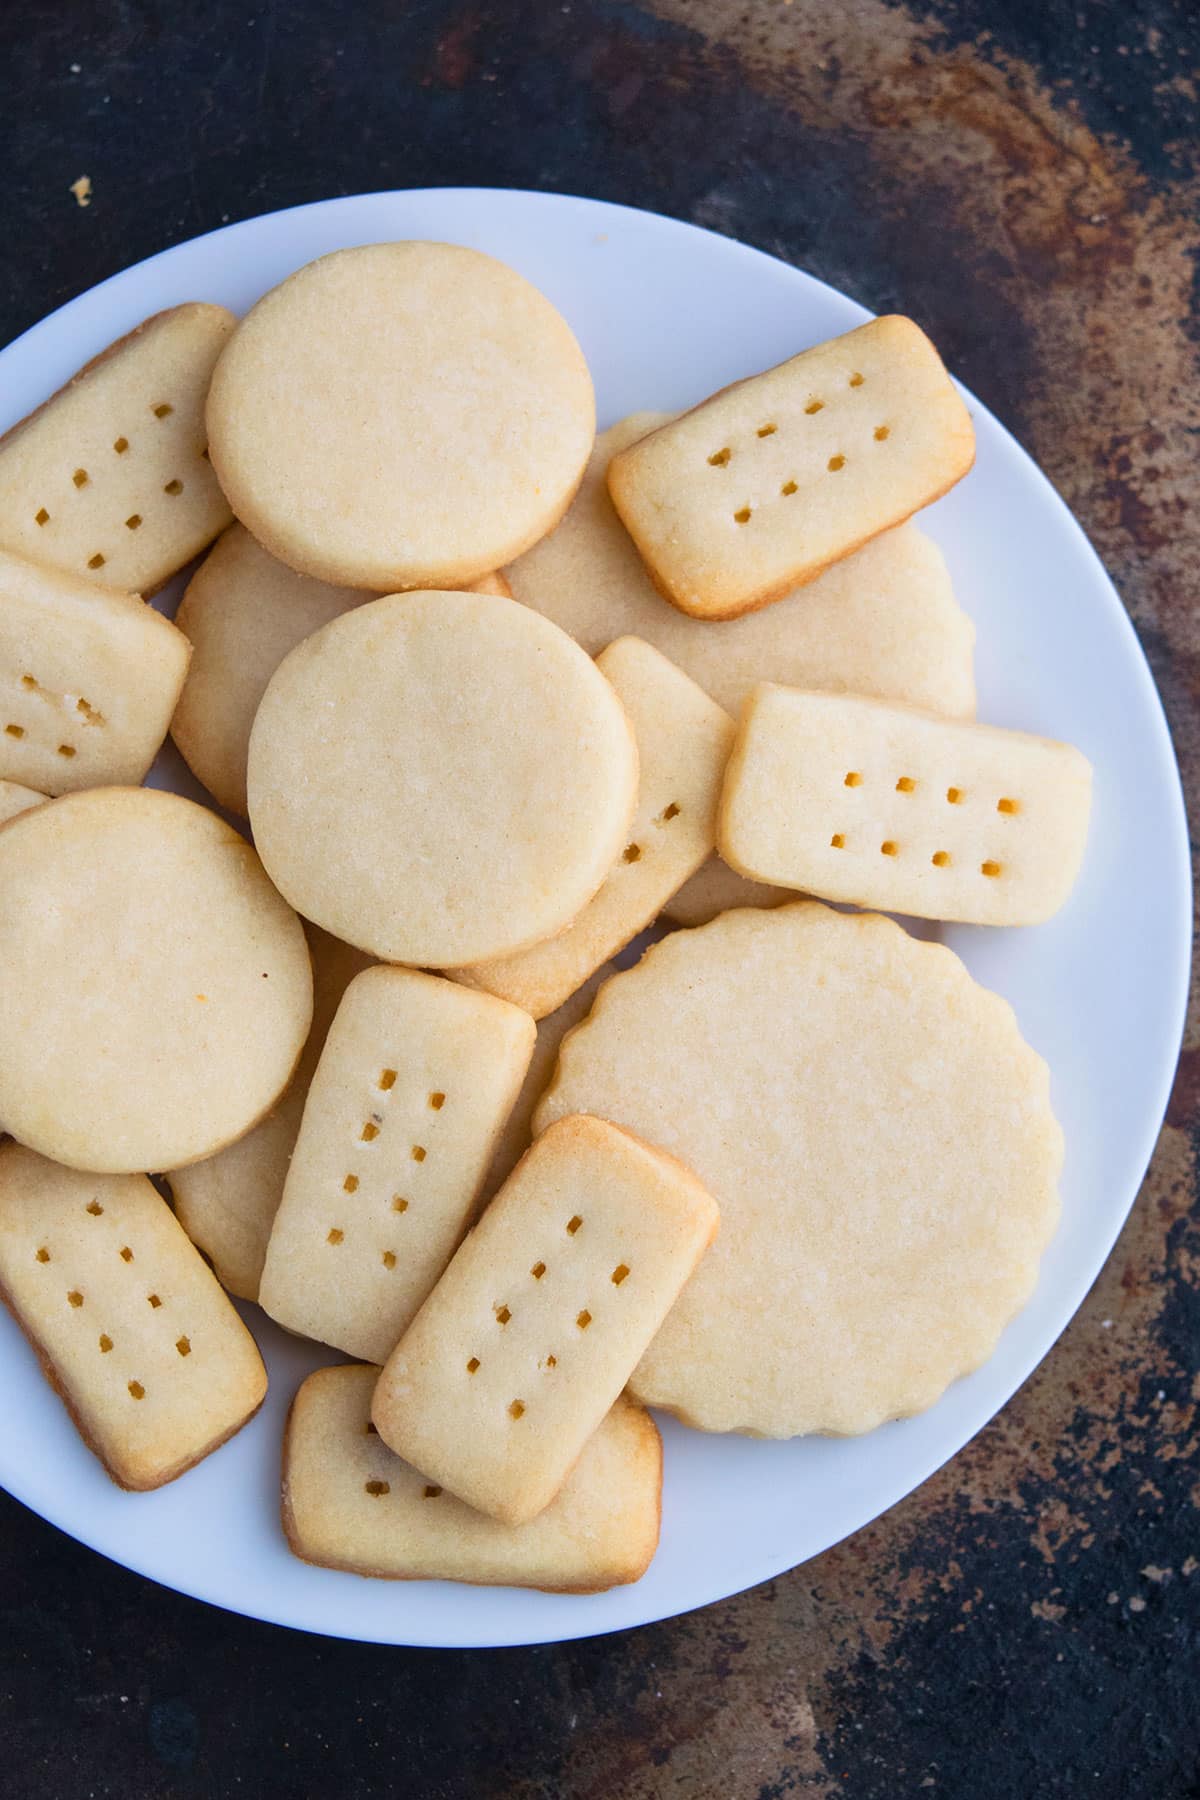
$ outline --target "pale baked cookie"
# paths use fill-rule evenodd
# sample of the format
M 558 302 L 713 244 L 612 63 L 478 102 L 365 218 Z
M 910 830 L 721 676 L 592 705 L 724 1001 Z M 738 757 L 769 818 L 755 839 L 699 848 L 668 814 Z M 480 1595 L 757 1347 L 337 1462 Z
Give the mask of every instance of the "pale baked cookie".
M 359 589 L 333 586 L 295 572 L 259 545 L 244 527 L 236 523 L 225 532 L 188 585 L 175 620 L 193 646 L 192 662 L 171 723 L 171 735 L 193 774 L 229 810 L 246 816 L 246 762 L 252 722 L 270 677 L 289 651 L 320 627 L 373 596 Z M 471 591 L 508 594 L 507 582 L 494 573 L 473 584 Z
M 533 1587 L 554 1592 L 592 1593 L 638 1580 L 649 1565 L 658 1543 L 663 1446 L 649 1413 L 622 1396 L 588 1441 L 558 1497 L 533 1522 L 513 1528 L 488 1518 L 429 1481 L 389 1451 L 371 1425 L 370 1406 L 378 1369 L 352 1364 L 316 1371 L 301 1385 L 290 1412 L 284 1441 L 282 1518 L 290 1549 L 305 1561 L 362 1575 L 396 1579 L 439 1579 L 487 1585 Z
M 62 1164 L 112 1172 L 157 1171 L 211 1154 L 247 1130 L 271 1108 L 293 1074 L 311 1019 L 311 972 L 301 924 L 269 883 L 253 850 L 214 814 L 178 796 L 148 789 L 104 788 L 62 798 L 21 814 L 0 829 L 0 1114 L 13 1136 Z
M 195 301 L 158 313 L 99 355 L 42 406 L 0 438 L 0 542 L 38 561 L 77 575 L 144 593 L 158 589 L 230 522 L 230 509 L 206 458 L 204 404 L 214 364 L 235 326 L 234 316 L 224 308 Z
M 684 612 L 724 620 L 775 601 L 946 492 L 971 468 L 975 447 L 971 417 L 930 342 L 913 320 L 888 315 L 809 350 L 770 370 L 733 385 L 614 457 L 607 476 L 613 501 L 661 592 Z
M 171 1172 L 168 1177 L 177 1216 L 192 1241 L 209 1258 L 222 1285 L 240 1298 L 256 1301 L 269 1236 L 282 1194 L 308 1091 L 330 1025 L 348 983 L 371 964 L 368 957 L 310 924 L 305 927 L 313 973 L 313 1013 L 311 1029 L 294 1077 L 279 1101 L 259 1124 L 217 1154 Z
M 0 824 L 28 809 L 43 802 L 48 796 L 17 783 L 0 779 Z
M 57 1166 L 15 1143 L 0 1146 L 0 1295 L 29 1339 L 53 1388 L 59 1393 L 80 1433 L 120 1486 L 153 1489 L 179 1476 L 226 1441 L 256 1412 L 266 1393 L 266 1371 L 250 1333 L 150 1182 L 143 1175 L 92 1175 Z
M 763 679 L 811 689 L 852 692 L 908 702 L 953 717 L 974 717 L 973 624 L 956 602 L 945 561 L 938 547 L 912 523 L 885 533 L 776 605 L 730 622 L 694 619 L 663 603 L 609 499 L 604 478 L 611 458 L 672 416 L 639 412 L 599 435 L 578 495 L 558 528 L 506 571 L 514 597 L 551 618 L 594 655 L 617 636 L 633 634 L 656 646 L 736 718 L 751 688 Z
M 335 935 L 389 961 L 453 968 L 513 952 L 563 929 L 591 898 L 625 846 L 636 797 L 637 759 L 633 735 L 619 700 L 590 659 L 560 630 L 526 607 L 495 596 L 428 592 L 382 598 L 337 619 L 296 648 L 273 675 L 250 736 L 248 795 L 255 840 L 269 874 L 291 903 Z
M 549 301 L 512 269 L 476 251 L 446 244 L 401 241 L 336 251 L 303 268 L 265 296 L 241 323 L 214 373 L 207 413 L 213 463 L 237 516 L 283 561 L 321 579 L 381 591 L 465 584 L 519 555 L 556 523 L 575 491 L 594 438 L 594 399 L 586 363 L 570 328 Z
M 536 1028 L 528 1015 L 506 1002 L 415 970 L 375 967 L 352 980 L 339 1006 L 308 1092 L 304 1115 L 267 1249 L 258 1298 L 266 1311 L 289 1329 L 377 1363 L 384 1361 L 439 1278 L 468 1225 L 503 1122 L 519 1091 L 533 1048 Z
M 744 710 L 721 802 L 720 845 L 724 858 L 747 876 L 780 882 L 819 896 L 937 919 L 996 925 L 1035 924 L 1055 914 L 1070 894 L 1084 853 L 1090 808 L 1092 772 L 1087 759 L 1074 747 L 1020 732 L 957 722 L 859 697 L 822 695 L 762 684 Z
M 458 979 L 506 998 L 540 1019 L 553 1012 L 600 966 L 654 920 L 663 905 L 709 856 L 715 843 L 716 808 L 733 734 L 733 722 L 699 687 L 650 645 L 632 636 L 613 643 L 595 660 L 625 708 L 637 739 L 639 770 L 638 802 L 627 843 L 599 891 L 566 929 L 547 941 L 503 959 L 472 965 L 457 972 Z
M 688 1168 L 642 1141 L 597 1118 L 560 1120 L 535 1143 L 472 1231 L 387 1362 L 375 1391 L 371 1416 L 385 1442 L 427 1477 L 490 1516 L 515 1526 L 535 1517 L 554 1499 L 717 1231 L 717 1206 Z
M 723 912 L 742 907 L 770 907 L 795 900 L 797 894 L 792 890 L 752 881 L 733 870 L 715 853 L 670 899 L 663 908 L 664 917 L 672 923 L 689 928 L 705 924 Z
M 676 934 L 650 949 L 636 968 L 607 982 L 588 1019 L 563 1043 L 556 1080 L 535 1114 L 535 1130 L 583 1110 L 647 1132 L 692 1166 L 722 1208 L 720 1236 L 630 1381 L 632 1393 L 702 1429 L 774 1436 L 857 1433 L 932 1405 L 950 1382 L 987 1360 L 1005 1323 L 1028 1301 L 1057 1218 L 1062 1135 L 1051 1111 L 1047 1067 L 1023 1041 L 1009 1005 L 977 985 L 949 949 L 913 939 L 890 920 L 803 902 L 773 910 L 730 912 L 701 930 Z
M 190 649 L 184 634 L 134 594 L 98 586 L 82 577 L 39 565 L 0 549 L 0 775 L 51 794 L 110 784 L 137 784 L 143 779 L 163 741 L 187 671 Z

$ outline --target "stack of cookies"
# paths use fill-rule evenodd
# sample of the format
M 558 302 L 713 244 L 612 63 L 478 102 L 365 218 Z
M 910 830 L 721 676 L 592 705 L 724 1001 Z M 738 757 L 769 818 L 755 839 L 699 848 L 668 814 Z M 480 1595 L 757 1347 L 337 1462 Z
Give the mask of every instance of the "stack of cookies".
M 156 1488 L 217 1449 L 263 1402 L 267 1372 L 234 1296 L 332 1353 L 294 1396 L 282 1450 L 282 1527 L 298 1557 L 361 1574 L 595 1591 L 641 1577 L 658 1544 L 662 1449 L 651 1406 L 706 1432 L 854 1434 L 925 1408 L 984 1359 L 1031 1292 L 1057 1217 L 1062 1144 L 1044 1063 L 956 956 L 883 915 L 1031 928 L 1066 903 L 1086 848 L 1091 770 L 1076 748 L 974 721 L 973 634 L 937 548 L 911 520 L 972 467 L 972 422 L 931 343 L 909 319 L 884 317 L 670 416 L 640 412 L 597 437 L 591 376 L 569 325 L 518 273 L 471 249 L 411 241 L 340 251 L 296 272 L 241 320 L 200 302 L 151 317 L 0 440 L 0 1156 L 0 1291 L 88 1444 L 122 1487 Z M 212 805 L 142 786 L 168 731 Z M 171 621 L 145 602 L 210 545 Z M 612 960 L 651 926 L 652 947 L 621 972 Z

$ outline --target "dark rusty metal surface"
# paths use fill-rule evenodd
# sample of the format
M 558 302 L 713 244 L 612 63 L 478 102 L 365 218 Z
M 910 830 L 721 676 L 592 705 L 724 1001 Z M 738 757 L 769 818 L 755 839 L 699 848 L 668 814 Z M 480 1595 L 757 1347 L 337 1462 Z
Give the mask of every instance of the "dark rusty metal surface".
M 1200 587 L 1196 293 L 1200 15 L 1192 0 L 1032 5 L 1031 1 L 707 0 L 341 6 L 218 1 L 186 11 L 157 0 L 92 7 L 34 1 L 0 11 L 0 144 L 8 235 L 0 279 L 0 340 L 126 263 L 228 219 L 335 193 L 395 185 L 484 182 L 588 192 L 687 216 L 794 260 L 871 304 L 914 311 L 968 382 L 1015 429 L 1078 513 L 1123 593 L 1163 691 L 1190 795 L 1200 785 Z M 1200 1795 L 1200 1458 L 1200 1237 L 1195 1206 L 1200 1130 L 1200 1034 L 1194 1009 L 1173 1102 L 1142 1196 L 1100 1283 L 1046 1364 L 990 1428 L 904 1505 L 806 1568 L 701 1614 L 605 1641 L 498 1655 L 387 1652 L 314 1640 L 233 1619 L 149 1586 L 73 1545 L 11 1502 L 0 1504 L 0 1792 L 17 1796 L 407 1795 L 600 1800 L 772 1800 L 791 1794 L 1007 1800 L 1027 1794 L 1162 1797 Z M 67 190 L 85 172 L 94 190 L 85 210 Z

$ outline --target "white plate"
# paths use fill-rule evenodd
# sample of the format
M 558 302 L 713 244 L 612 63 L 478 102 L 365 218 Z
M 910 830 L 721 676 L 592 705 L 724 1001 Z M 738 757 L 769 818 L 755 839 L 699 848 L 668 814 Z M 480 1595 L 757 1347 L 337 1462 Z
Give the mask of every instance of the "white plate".
M 10 1319 L 0 1319 L 6 1398 L 0 1482 L 42 1516 L 122 1564 L 186 1593 L 242 1613 L 323 1633 L 381 1642 L 442 1646 L 510 1645 L 584 1636 L 671 1616 L 758 1583 L 820 1552 L 905 1496 L 976 1433 L 1042 1359 L 1092 1284 L 1134 1200 L 1165 1108 L 1182 1029 L 1190 949 L 1190 869 L 1178 771 L 1154 683 L 1120 601 L 1080 529 L 1034 463 L 973 399 L 979 458 L 971 476 L 920 520 L 946 551 L 959 597 L 977 622 L 980 716 L 1077 742 L 1096 765 L 1095 806 L 1085 870 L 1070 904 L 1052 924 L 1033 930 L 946 929 L 942 934 L 980 980 L 1009 997 L 1027 1037 L 1048 1060 L 1067 1144 L 1063 1217 L 1031 1304 L 1006 1332 L 992 1360 L 923 1415 L 856 1440 L 773 1443 L 701 1435 L 668 1422 L 662 1545 L 642 1582 L 595 1598 L 367 1580 L 308 1567 L 288 1555 L 277 1520 L 279 1442 L 286 1409 L 301 1376 L 335 1355 L 296 1344 L 247 1307 L 270 1367 L 270 1397 L 256 1422 L 180 1482 L 149 1496 L 120 1493 L 81 1444 Z M 471 244 L 516 266 L 560 307 L 580 337 L 596 382 L 601 426 L 639 408 L 677 409 L 868 317 L 859 305 L 779 261 L 691 226 L 599 202 L 518 192 L 448 190 L 370 195 L 327 202 L 244 222 L 166 251 L 71 302 L 0 354 L 0 429 L 25 414 L 93 354 L 154 310 L 194 298 L 221 301 L 240 312 L 298 265 L 339 246 L 411 236 Z M 198 793 L 174 761 L 157 778 Z

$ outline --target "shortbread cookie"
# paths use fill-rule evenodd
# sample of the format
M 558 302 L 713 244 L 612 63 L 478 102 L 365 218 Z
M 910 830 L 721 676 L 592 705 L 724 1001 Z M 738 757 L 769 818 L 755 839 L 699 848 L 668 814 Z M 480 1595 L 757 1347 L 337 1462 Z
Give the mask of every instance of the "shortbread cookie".
M 642 637 L 674 662 L 736 718 L 751 688 L 763 679 L 810 689 L 853 692 L 906 702 L 954 717 L 974 717 L 973 625 L 955 599 L 946 563 L 938 547 L 913 524 L 900 525 L 827 570 L 804 589 L 771 607 L 728 622 L 706 622 L 664 604 L 611 503 L 604 481 L 610 460 L 671 416 L 640 412 L 600 435 L 578 495 L 558 528 L 506 571 L 515 597 L 551 618 L 594 655 L 620 634 Z
M 554 1592 L 591 1593 L 639 1580 L 649 1565 L 658 1543 L 661 1503 L 662 1443 L 649 1413 L 621 1396 L 589 1440 L 555 1501 L 532 1522 L 515 1528 L 488 1518 L 429 1481 L 389 1451 L 371 1424 L 370 1407 L 378 1369 L 352 1365 L 319 1370 L 304 1381 L 290 1410 L 284 1445 L 282 1508 L 284 1530 L 293 1553 L 306 1561 L 359 1574 L 394 1579 L 439 1579 L 486 1585 L 533 1587 Z
M 144 1175 L 89 1175 L 58 1166 L 16 1144 L 0 1146 L 0 1295 L 27 1336 L 83 1438 L 120 1486 L 144 1491 L 171 1481 L 224 1443 L 258 1410 L 267 1389 L 266 1371 L 253 1339 L 167 1206 Z
M 188 668 L 190 647 L 184 634 L 134 594 L 98 586 L 80 576 L 39 566 L 0 548 L 0 775 L 51 794 L 110 784 L 139 784 L 163 741 Z
M 207 461 L 204 404 L 213 368 L 235 325 L 234 316 L 223 307 L 195 302 L 157 313 L 86 365 L 64 388 L 0 439 L 0 543 L 70 573 L 145 594 L 160 587 L 229 523 L 231 511 Z
M 728 619 L 776 600 L 946 492 L 969 470 L 974 458 L 974 433 L 969 414 L 927 336 L 908 318 L 889 315 L 813 348 L 764 373 L 736 384 L 617 455 L 608 468 L 609 493 L 661 592 L 681 610 L 699 617 Z
M 0 824 L 43 802 L 48 796 L 17 783 L 0 779 Z
M 1078 872 L 1087 838 L 1092 770 L 1085 757 L 1073 747 L 1016 731 L 953 722 L 860 697 L 816 695 L 763 683 L 746 705 L 723 793 L 720 830 L 721 853 L 739 872 L 825 897 L 936 919 L 996 925 L 1034 924 L 1049 918 L 1066 901 Z
M 377 967 L 355 977 L 342 999 L 308 1091 L 304 1115 L 267 1249 L 258 1298 L 266 1311 L 289 1329 L 377 1363 L 384 1361 L 442 1273 L 468 1225 L 507 1113 L 519 1091 L 534 1047 L 535 1027 L 529 1016 L 506 1002 L 414 970 Z
M 213 1156 L 171 1172 L 168 1177 L 177 1216 L 191 1239 L 210 1260 L 221 1283 L 237 1297 L 256 1301 L 270 1232 L 280 1202 L 309 1087 L 330 1025 L 348 983 L 371 964 L 364 954 L 308 924 L 306 931 L 313 972 L 313 1022 L 295 1076 L 271 1112 L 251 1131 Z
M 733 722 L 699 687 L 650 645 L 637 638 L 621 638 L 600 654 L 596 663 L 616 692 L 632 724 L 638 748 L 640 791 L 629 840 L 597 894 L 562 933 L 515 955 L 459 970 L 457 978 L 514 1002 L 539 1019 L 553 1012 L 600 966 L 654 920 L 664 904 L 710 855 L 715 841 L 716 806 L 733 735 Z
M 472 249 L 437 243 L 399 242 L 339 250 L 303 268 L 265 296 L 242 322 L 216 368 L 207 410 L 213 463 L 237 516 L 281 560 L 320 579 L 383 591 L 465 584 L 519 555 L 556 523 L 575 491 L 592 444 L 595 419 L 591 379 L 579 345 L 557 309 L 514 270 Z
M 254 717 L 269 680 L 288 652 L 319 628 L 372 596 L 358 589 L 333 586 L 295 572 L 259 545 L 244 527 L 236 523 L 225 532 L 189 584 L 175 619 L 193 646 L 192 662 L 171 723 L 171 735 L 193 773 L 225 808 L 246 816 L 246 754 Z M 472 585 L 472 591 L 509 594 L 504 578 L 493 574 Z
M 1023 1041 L 1009 1005 L 977 985 L 949 949 L 912 938 L 891 921 L 803 902 L 772 910 L 731 912 L 698 931 L 677 933 L 650 949 L 636 968 L 607 982 L 587 1019 L 563 1044 L 556 1081 L 535 1114 L 535 1130 L 583 1110 L 647 1132 L 694 1168 L 722 1208 L 721 1234 L 630 1381 L 632 1393 L 702 1429 L 774 1436 L 857 1433 L 931 1405 L 951 1381 L 987 1360 L 1005 1323 L 1028 1301 L 1057 1218 L 1062 1136 L 1051 1110 L 1047 1067 Z
M 797 894 L 792 890 L 752 881 L 734 871 L 715 853 L 697 872 L 663 907 L 664 917 L 672 923 L 689 928 L 705 924 L 723 912 L 740 907 L 769 907 L 795 900 Z
M 293 1074 L 311 1019 L 311 972 L 301 924 L 269 883 L 253 850 L 214 814 L 173 794 L 148 789 L 106 788 L 68 796 L 20 814 L 0 831 L 0 1117 L 14 1137 L 62 1164 L 117 1173 L 162 1170 L 211 1154 L 249 1129 L 274 1103 Z
M 333 621 L 291 652 L 271 680 L 255 720 L 249 752 L 248 804 L 258 851 L 277 886 L 299 911 L 339 937 L 387 961 L 453 968 L 508 954 L 560 931 L 589 901 L 626 845 L 636 797 L 637 759 L 633 734 L 616 695 L 588 657 L 559 629 L 513 600 L 462 593 L 427 592 L 381 598 Z
M 482 1512 L 515 1526 L 533 1518 L 552 1502 L 717 1231 L 718 1213 L 711 1197 L 685 1166 L 601 1119 L 562 1119 L 536 1142 L 476 1226 L 388 1360 L 376 1388 L 371 1416 L 386 1444 L 427 1476 Z

